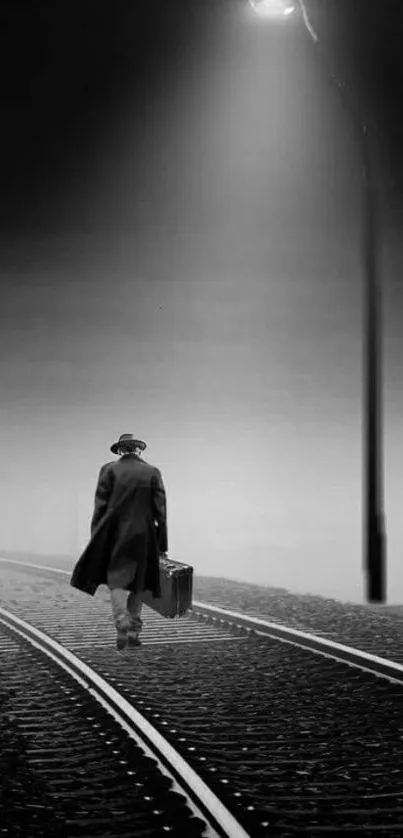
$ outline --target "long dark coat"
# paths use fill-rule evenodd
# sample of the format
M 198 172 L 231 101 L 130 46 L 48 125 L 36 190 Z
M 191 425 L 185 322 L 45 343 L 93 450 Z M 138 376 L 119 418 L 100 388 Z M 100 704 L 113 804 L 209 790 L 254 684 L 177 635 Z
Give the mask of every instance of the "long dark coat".
M 160 471 L 131 453 L 101 467 L 95 495 L 95 506 L 91 526 L 91 539 L 77 563 L 73 572 L 70 585 L 93 596 L 99 585 L 107 583 L 109 587 L 135 591 L 150 590 L 154 597 L 161 597 L 159 574 L 159 552 L 167 552 L 167 514 L 165 489 Z

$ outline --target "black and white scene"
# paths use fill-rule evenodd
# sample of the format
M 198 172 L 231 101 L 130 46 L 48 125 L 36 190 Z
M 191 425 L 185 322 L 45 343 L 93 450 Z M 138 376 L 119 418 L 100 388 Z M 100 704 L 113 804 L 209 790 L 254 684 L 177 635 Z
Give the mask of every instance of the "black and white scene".
M 284 838 L 291 836 L 401 836 L 403 832 L 403 202 L 403 7 L 400 0 L 122 0 L 3 0 L 0 11 L 1 112 L 0 159 L 0 835 L 9 838 Z

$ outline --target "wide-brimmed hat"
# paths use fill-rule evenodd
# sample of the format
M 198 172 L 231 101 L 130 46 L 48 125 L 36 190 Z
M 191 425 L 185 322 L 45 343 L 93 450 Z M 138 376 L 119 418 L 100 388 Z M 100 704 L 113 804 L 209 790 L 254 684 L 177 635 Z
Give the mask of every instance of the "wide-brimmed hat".
M 112 445 L 110 449 L 113 454 L 118 454 L 119 448 L 127 448 L 128 450 L 132 450 L 135 448 L 140 448 L 143 452 L 146 448 L 146 443 L 143 441 L 134 438 L 133 434 L 127 433 L 129 434 L 122 434 L 119 438 L 119 440 Z

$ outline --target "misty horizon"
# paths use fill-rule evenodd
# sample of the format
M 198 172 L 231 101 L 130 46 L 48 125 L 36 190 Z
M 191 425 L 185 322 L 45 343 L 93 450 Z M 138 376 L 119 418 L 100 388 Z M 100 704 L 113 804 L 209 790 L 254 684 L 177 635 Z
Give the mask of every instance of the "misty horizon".
M 77 557 L 88 541 L 97 475 L 119 433 L 131 432 L 148 442 L 145 459 L 160 469 L 167 489 L 169 555 L 205 573 L 361 602 L 367 596 L 363 568 L 363 309 L 361 168 L 353 130 L 297 22 L 276 28 L 252 24 L 240 2 L 158 4 L 150 11 L 121 1 L 114 16 L 84 4 L 81 18 L 73 4 L 63 17 L 48 4 L 37 26 L 48 45 L 48 64 L 42 64 L 33 33 L 21 40 L 21 20 L 11 8 L 15 29 L 8 56 L 18 94 L 10 88 L 4 127 L 3 206 L 0 265 L 1 507 L 0 543 L 7 549 Z M 403 251 L 401 242 L 399 85 L 388 61 L 398 61 L 400 46 L 390 32 L 382 53 L 372 53 L 379 27 L 392 28 L 392 16 L 363 15 L 363 4 L 329 2 L 326 12 L 310 2 L 326 46 L 339 61 L 363 113 L 369 116 L 379 197 L 380 266 L 383 297 L 385 491 L 388 601 L 403 602 L 402 454 L 403 374 Z

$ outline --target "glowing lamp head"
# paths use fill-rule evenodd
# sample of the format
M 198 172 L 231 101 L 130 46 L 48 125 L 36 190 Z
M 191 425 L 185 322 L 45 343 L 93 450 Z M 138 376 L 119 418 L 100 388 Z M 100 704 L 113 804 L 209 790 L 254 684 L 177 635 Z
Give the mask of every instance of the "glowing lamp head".
M 295 11 L 296 5 L 287 0 L 249 0 L 250 5 L 255 13 L 260 17 L 264 19 L 277 21 L 285 19 Z

